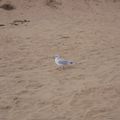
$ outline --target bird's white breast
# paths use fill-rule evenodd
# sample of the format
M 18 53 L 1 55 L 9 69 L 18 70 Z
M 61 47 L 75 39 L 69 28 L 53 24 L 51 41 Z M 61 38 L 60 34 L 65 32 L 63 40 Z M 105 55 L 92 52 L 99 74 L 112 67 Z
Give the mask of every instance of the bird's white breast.
M 55 58 L 55 63 L 60 66 L 62 65 L 60 64 L 59 63 L 59 58 Z

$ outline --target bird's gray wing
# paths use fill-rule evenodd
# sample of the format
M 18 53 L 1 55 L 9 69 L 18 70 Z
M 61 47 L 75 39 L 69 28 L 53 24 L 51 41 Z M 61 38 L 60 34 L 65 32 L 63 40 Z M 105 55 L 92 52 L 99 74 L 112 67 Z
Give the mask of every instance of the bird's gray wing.
M 70 63 L 71 62 L 63 59 L 61 59 L 57 62 L 60 64 L 61 64 L 65 65 Z

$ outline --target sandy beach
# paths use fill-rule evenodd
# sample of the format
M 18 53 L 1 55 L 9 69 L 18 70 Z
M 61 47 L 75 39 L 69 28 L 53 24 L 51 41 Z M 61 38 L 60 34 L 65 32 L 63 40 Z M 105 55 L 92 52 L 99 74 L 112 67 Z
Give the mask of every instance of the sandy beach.
M 118 0 L 0 0 L 0 120 L 120 120 L 120 1 Z M 60 54 L 63 58 L 72 60 L 77 63 L 74 65 L 68 66 L 63 70 L 58 70 L 53 57 L 56 54 Z

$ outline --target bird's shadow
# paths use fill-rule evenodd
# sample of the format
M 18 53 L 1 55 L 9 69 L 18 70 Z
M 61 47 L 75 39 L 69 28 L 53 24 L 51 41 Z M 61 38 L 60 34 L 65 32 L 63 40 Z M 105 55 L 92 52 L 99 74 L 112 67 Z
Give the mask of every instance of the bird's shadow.
M 63 67 L 60 67 L 55 69 L 61 71 L 71 69 L 75 69 L 75 66 L 67 66 Z

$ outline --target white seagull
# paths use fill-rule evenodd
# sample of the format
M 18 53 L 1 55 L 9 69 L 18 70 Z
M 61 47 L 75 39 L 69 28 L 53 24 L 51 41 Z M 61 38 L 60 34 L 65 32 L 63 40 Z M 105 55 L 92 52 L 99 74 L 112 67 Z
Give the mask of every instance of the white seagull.
M 66 60 L 60 57 L 60 55 L 56 55 L 54 56 L 55 60 L 55 63 L 60 67 L 64 68 L 65 64 L 66 65 L 76 64 L 72 61 L 68 60 Z

